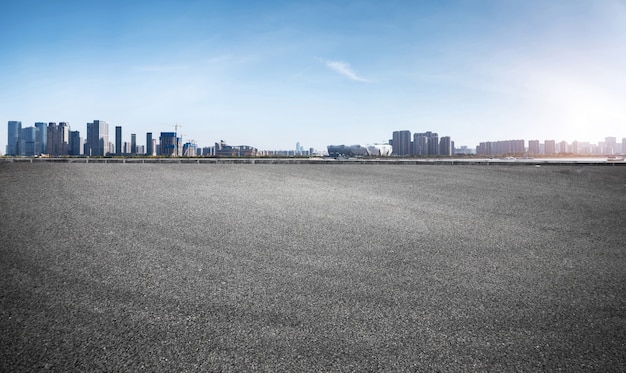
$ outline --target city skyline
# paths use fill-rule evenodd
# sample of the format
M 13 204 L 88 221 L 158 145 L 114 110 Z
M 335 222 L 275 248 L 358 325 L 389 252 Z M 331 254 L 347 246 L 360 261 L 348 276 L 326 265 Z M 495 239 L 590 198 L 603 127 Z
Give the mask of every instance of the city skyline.
M 109 135 L 109 122 L 101 120 L 86 123 L 87 135 L 84 139 L 77 130 L 72 131 L 68 122 L 38 122 L 33 126 L 23 126 L 21 121 L 7 121 L 7 135 L 10 140 L 6 147 L 6 156 L 36 156 L 40 155 L 57 156 L 125 156 L 134 155 L 185 156 L 272 155 L 324 155 L 326 150 L 311 148 L 307 150 L 297 141 L 294 149 L 259 149 L 253 145 L 230 145 L 222 139 L 211 144 L 198 144 L 194 139 L 184 139 L 176 132 L 160 132 L 158 143 L 151 132 L 147 132 L 145 146 L 137 142 L 137 133 L 130 132 L 130 142 L 124 139 L 122 126 L 114 126 L 114 136 Z M 473 154 L 480 155 L 510 155 L 517 154 L 544 155 L 559 154 L 588 155 L 610 155 L 626 153 L 626 136 L 620 140 L 614 136 L 604 137 L 604 141 L 593 142 L 576 140 L 569 143 L 564 140 L 545 139 L 485 140 L 471 148 L 464 145 L 457 146 L 451 136 L 441 136 L 436 132 L 429 131 L 413 133 L 409 130 L 395 130 L 388 142 L 372 144 L 329 144 L 325 147 L 329 153 L 347 152 L 351 154 L 360 155 L 367 149 L 371 149 L 377 154 L 385 156 L 448 156 Z M 379 145 L 392 145 L 387 155 L 387 150 L 381 151 Z
M 201 144 L 211 144 L 218 139 L 270 149 L 291 149 L 296 140 L 319 150 L 330 144 L 388 142 L 390 133 L 398 129 L 433 129 L 451 136 L 458 146 L 476 147 L 481 141 L 519 138 L 562 141 L 599 141 L 605 136 L 626 137 L 626 73 L 621 65 L 626 58 L 626 3 L 620 0 L 596 2 L 580 1 L 475 2 L 459 1 L 425 2 L 321 1 L 317 2 L 271 1 L 260 3 L 229 2 L 115 1 L 86 5 L 62 0 L 52 3 L 36 0 L 28 2 L 1 2 L 0 11 L 0 124 L 17 119 L 28 126 L 43 120 L 85 124 L 85 118 L 102 118 L 112 125 L 128 127 L 138 134 L 168 132 L 177 123 L 182 125 L 178 133 Z M 0 146 L 4 152 L 8 132 L 0 131 Z

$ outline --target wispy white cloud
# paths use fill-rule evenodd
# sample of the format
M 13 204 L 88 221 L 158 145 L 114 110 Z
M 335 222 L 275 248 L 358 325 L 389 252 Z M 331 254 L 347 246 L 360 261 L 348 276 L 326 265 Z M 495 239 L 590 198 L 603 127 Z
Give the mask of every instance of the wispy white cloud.
M 136 71 L 147 72 L 165 72 L 170 71 L 185 70 L 190 68 L 190 66 L 184 65 L 145 65 L 143 66 L 137 66 L 134 68 Z
M 360 76 L 355 72 L 354 72 L 349 64 L 345 62 L 339 61 L 335 61 L 321 60 L 328 68 L 351 80 L 355 81 L 364 82 L 368 82 L 370 81 Z

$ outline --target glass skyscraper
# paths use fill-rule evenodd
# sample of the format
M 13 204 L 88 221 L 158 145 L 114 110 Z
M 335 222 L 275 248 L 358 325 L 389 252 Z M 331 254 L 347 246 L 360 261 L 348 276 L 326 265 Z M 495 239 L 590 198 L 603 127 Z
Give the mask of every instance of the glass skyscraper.
M 152 134 L 153 133 L 149 132 L 147 133 L 146 134 L 146 155 L 150 156 L 154 155 L 154 150 L 153 143 Z
M 6 155 L 11 155 L 16 156 L 20 154 L 20 149 L 19 149 L 22 126 L 21 121 L 8 121 L 8 135 L 6 151 Z
M 119 156 L 122 155 L 122 127 L 120 126 L 116 126 L 115 129 L 115 154 Z
M 180 146 L 181 148 L 181 139 L 177 136 L 176 132 L 161 132 L 160 137 L 160 155 L 164 156 L 173 157 L 181 155 Z
M 87 123 L 86 156 L 106 156 L 109 150 L 109 129 L 107 121 L 95 120 L 91 123 Z
M 70 131 L 69 134 L 69 143 L 68 154 L 71 155 L 76 156 L 81 155 L 81 140 L 79 131 Z
M 137 134 L 131 134 L 131 147 L 130 152 L 132 155 L 136 155 L 137 153 L 136 135 Z
M 25 156 L 32 156 L 36 155 L 37 147 L 36 137 L 37 133 L 37 127 L 27 127 L 22 129 L 21 137 L 20 142 L 20 155 Z

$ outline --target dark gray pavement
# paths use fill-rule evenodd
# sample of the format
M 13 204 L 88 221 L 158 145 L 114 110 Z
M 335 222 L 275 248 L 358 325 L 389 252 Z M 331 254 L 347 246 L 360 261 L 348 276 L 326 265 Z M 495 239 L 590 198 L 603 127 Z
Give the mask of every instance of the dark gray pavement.
M 576 166 L 312 165 L 15 163 L 0 163 L 0 371 L 201 371 L 626 371 L 626 167 Z

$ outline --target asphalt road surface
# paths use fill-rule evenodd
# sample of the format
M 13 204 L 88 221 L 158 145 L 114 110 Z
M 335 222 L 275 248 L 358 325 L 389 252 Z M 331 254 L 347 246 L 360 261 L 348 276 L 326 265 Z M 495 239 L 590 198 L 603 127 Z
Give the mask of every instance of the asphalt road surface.
M 0 163 L 0 371 L 373 371 L 626 371 L 626 167 L 576 166 L 309 165 L 80 164 Z

